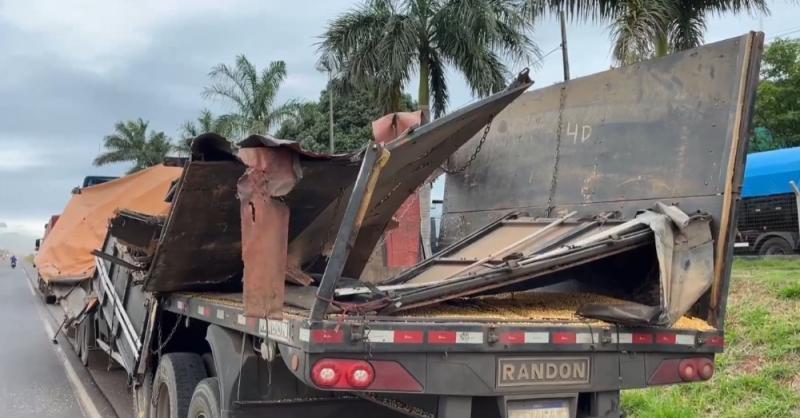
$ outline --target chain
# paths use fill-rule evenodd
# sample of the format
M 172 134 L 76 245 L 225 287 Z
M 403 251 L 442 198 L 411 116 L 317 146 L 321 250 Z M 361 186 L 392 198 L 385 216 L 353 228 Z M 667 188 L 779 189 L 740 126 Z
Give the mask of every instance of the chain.
M 443 171 L 448 174 L 458 174 L 464 172 L 474 161 L 477 157 L 481 150 L 483 145 L 486 140 L 492 124 L 493 119 L 493 115 L 491 115 L 488 120 L 481 137 L 478 143 L 473 152 L 463 166 L 457 169 L 452 170 L 443 165 L 439 168 Z
M 545 216 L 550 217 L 554 208 L 553 202 L 555 195 L 557 185 L 561 143 L 563 128 L 563 115 L 565 107 L 566 93 L 566 84 L 562 84 L 560 92 L 559 107 L 559 111 L 557 124 L 558 124 L 556 140 L 556 145 L 553 160 L 553 165 L 551 182 L 548 194 L 548 198 Z
M 160 358 L 162 351 L 170 341 L 176 332 L 180 324 L 183 315 L 178 315 L 178 316 L 172 329 L 169 333 L 165 341 L 162 338 L 162 331 L 160 326 L 158 332 L 158 347 L 154 351 Z

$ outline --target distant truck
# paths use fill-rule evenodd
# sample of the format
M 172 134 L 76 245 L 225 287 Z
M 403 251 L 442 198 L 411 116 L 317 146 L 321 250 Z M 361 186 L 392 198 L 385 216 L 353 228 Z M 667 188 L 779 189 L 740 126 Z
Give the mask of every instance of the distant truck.
M 739 195 L 763 40 L 761 32 L 525 93 L 531 83 L 524 72 L 506 90 L 352 155 L 322 155 L 303 151 L 295 142 L 254 135 L 239 143 L 239 154 L 232 154 L 223 138 L 208 133 L 193 140 L 193 159 L 181 167 L 157 166 L 112 182 L 105 192 L 74 196 L 36 262 L 66 312 L 63 328 L 85 362 L 90 350 L 103 350 L 128 372 L 137 417 L 421 417 L 574 418 L 621 417 L 620 390 L 709 380 L 715 372 L 714 357 L 724 348 L 724 323 Z M 448 160 L 460 173 L 447 176 L 441 225 L 442 250 L 401 274 L 369 283 L 357 279 L 402 202 Z
M 798 201 L 800 193 L 796 186 L 800 181 L 800 147 L 796 147 L 749 154 L 747 158 L 742 196 L 740 204 L 735 250 L 738 255 L 783 255 L 796 254 L 800 248 L 800 225 L 798 221 Z

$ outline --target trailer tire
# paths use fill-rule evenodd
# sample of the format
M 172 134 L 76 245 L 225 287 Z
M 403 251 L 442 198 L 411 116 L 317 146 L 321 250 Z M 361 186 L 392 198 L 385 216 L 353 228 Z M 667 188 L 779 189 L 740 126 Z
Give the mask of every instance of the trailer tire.
M 81 323 L 78 328 L 78 333 L 79 339 L 78 343 L 81 362 L 87 368 L 89 364 L 90 347 L 93 345 L 94 335 L 94 314 L 88 314 Z
M 217 377 L 211 377 L 202 380 L 194 390 L 189 407 L 188 418 L 219 418 L 221 413 L 220 402 L 219 382 Z
M 759 251 L 759 255 L 765 256 L 776 255 L 788 255 L 793 253 L 793 250 L 790 244 L 785 239 L 778 237 L 773 237 L 766 240 L 760 247 Z
M 152 369 L 148 369 L 140 386 L 133 385 L 133 400 L 134 418 L 150 418 L 150 409 L 152 402 L 152 395 L 153 397 L 152 387 L 154 378 Z
M 162 356 L 153 381 L 153 401 L 151 405 L 149 418 L 182 418 L 187 416 L 191 399 L 195 388 L 199 382 L 207 377 L 205 367 L 201 357 L 194 353 L 172 353 Z

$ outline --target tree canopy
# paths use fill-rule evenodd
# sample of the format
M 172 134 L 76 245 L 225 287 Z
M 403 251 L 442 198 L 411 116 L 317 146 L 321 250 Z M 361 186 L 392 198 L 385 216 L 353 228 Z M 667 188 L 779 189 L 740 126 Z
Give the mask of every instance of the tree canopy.
M 528 35 L 532 27 L 532 19 L 526 19 L 522 14 L 521 2 L 514 0 L 411 0 L 407 1 L 383 0 L 365 0 L 359 7 L 343 14 L 331 22 L 323 35 L 320 47 L 321 61 L 336 69 L 339 77 L 361 88 L 376 88 L 386 113 L 400 110 L 401 94 L 414 75 L 419 75 L 418 100 L 424 111 L 429 107 L 437 118 L 445 112 L 449 96 L 445 70 L 449 64 L 461 73 L 474 94 L 484 96 L 503 89 L 510 74 L 502 59 L 517 63 L 527 63 L 540 53 Z
M 628 64 L 650 58 L 663 56 L 672 52 L 693 48 L 703 43 L 708 19 L 712 16 L 726 13 L 757 12 L 768 13 L 767 0 L 525 0 L 525 15 L 533 17 L 549 12 L 557 13 L 563 10 L 569 17 L 610 23 L 614 59 L 621 64 Z
M 231 124 L 232 129 L 243 136 L 251 134 L 266 134 L 278 127 L 280 123 L 292 114 L 295 108 L 292 102 L 277 105 L 276 100 L 280 87 L 286 76 L 286 64 L 282 61 L 273 61 L 259 73 L 255 66 L 243 55 L 238 55 L 233 66 L 221 63 L 213 67 L 209 74 L 211 85 L 206 87 L 203 92 L 203 97 L 218 99 L 234 107 L 234 112 L 220 116 Z
M 136 120 L 120 121 L 115 124 L 113 133 L 104 137 L 103 144 L 105 151 L 95 158 L 93 164 L 97 166 L 122 162 L 134 162 L 133 166 L 127 173 L 131 173 L 161 163 L 173 148 L 169 138 L 164 132 L 148 131 L 149 123 L 140 118 Z
M 281 138 L 296 140 L 306 149 L 319 152 L 329 152 L 329 89 L 333 85 L 334 95 L 334 135 L 336 152 L 347 152 L 357 150 L 372 138 L 372 131 L 371 122 L 383 115 L 382 108 L 375 103 L 375 91 L 344 86 L 342 82 L 334 81 L 329 87 L 321 91 L 319 101 L 300 104 L 295 117 L 286 121 L 278 131 L 277 136 Z M 409 95 L 402 94 L 399 106 L 401 111 L 409 111 L 415 109 L 415 104 Z
M 235 135 L 235 129 L 233 121 L 223 116 L 217 117 L 209 109 L 203 109 L 196 121 L 186 121 L 180 128 L 181 139 L 175 148 L 180 154 L 185 155 L 190 154 L 190 150 L 191 142 L 195 137 L 204 133 L 215 133 L 222 136 L 231 141 Z
M 800 39 L 777 39 L 767 46 L 763 55 L 761 70 L 761 79 L 758 89 L 755 111 L 754 124 L 756 128 L 749 148 L 753 152 L 779 148 L 800 146 Z

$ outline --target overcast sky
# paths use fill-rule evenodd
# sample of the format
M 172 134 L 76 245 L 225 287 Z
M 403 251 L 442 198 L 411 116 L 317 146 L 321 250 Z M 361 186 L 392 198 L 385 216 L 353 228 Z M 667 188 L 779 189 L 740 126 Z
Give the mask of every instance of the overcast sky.
M 288 78 L 281 90 L 280 99 L 317 99 L 327 77 L 315 70 L 317 38 L 328 21 L 359 2 L 340 0 L 317 1 L 195 0 L 0 0 L 0 213 L 0 246 L 26 252 L 28 239 L 40 234 L 42 225 L 51 214 L 59 213 L 69 198 L 69 190 L 80 183 L 85 175 L 120 175 L 127 166 L 92 167 L 91 161 L 101 150 L 101 138 L 112 130 L 116 121 L 141 117 L 150 121 L 151 127 L 175 136 L 181 123 L 196 116 L 203 107 L 219 112 L 228 110 L 216 103 L 203 100 L 200 94 L 211 66 L 220 62 L 232 62 L 236 54 L 244 53 L 260 68 L 279 58 L 287 62 Z M 709 25 L 705 41 L 715 41 L 762 28 L 769 38 L 779 34 L 800 37 L 800 10 L 786 1 L 771 1 L 772 16 L 716 16 Z M 610 66 L 610 43 L 605 25 L 577 23 L 567 26 L 573 78 L 604 70 Z M 560 81 L 562 68 L 558 51 L 548 56 L 541 67 L 532 71 L 538 87 Z M 540 21 L 533 37 L 544 53 L 552 50 L 560 44 L 557 21 Z M 451 91 L 451 109 L 473 100 L 462 79 L 451 71 L 448 80 Z

